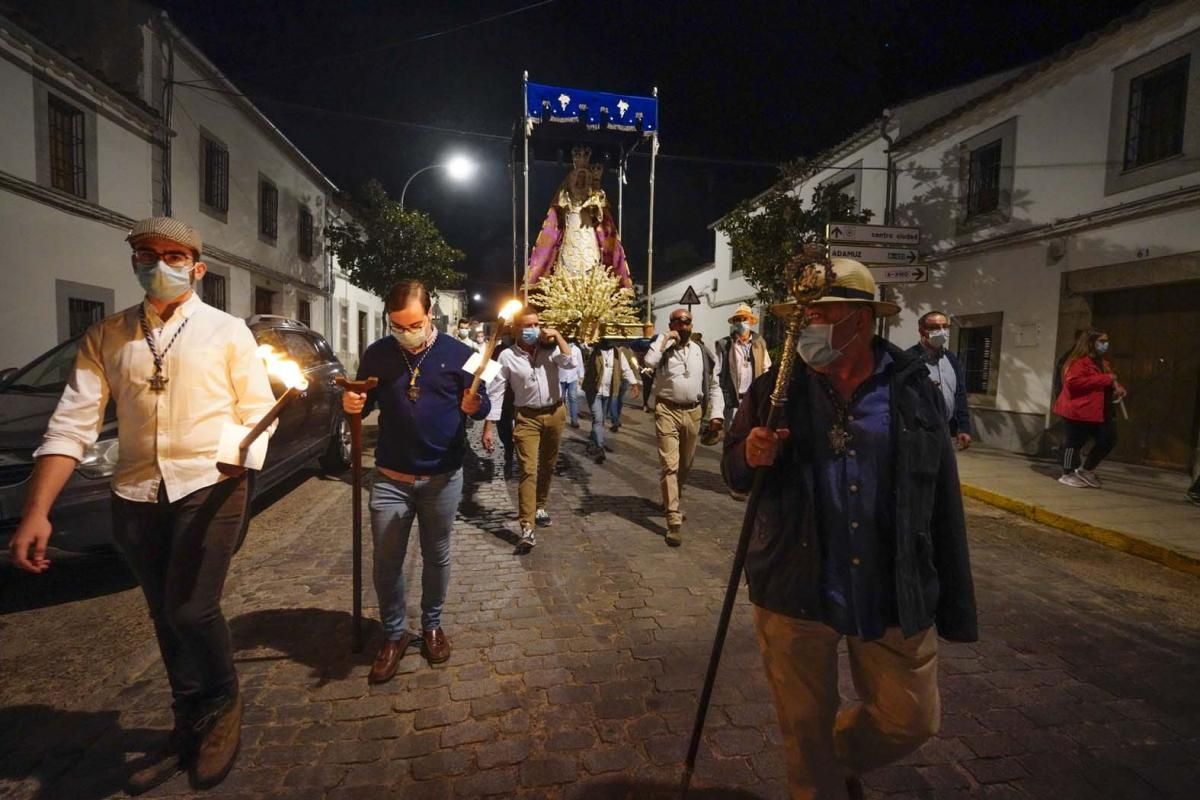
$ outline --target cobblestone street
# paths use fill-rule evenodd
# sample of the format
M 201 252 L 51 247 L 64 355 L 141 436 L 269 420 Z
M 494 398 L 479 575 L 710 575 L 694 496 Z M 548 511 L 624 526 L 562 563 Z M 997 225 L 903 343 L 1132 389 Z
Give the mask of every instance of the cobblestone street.
M 350 488 L 309 471 L 262 502 L 224 592 L 247 706 L 239 766 L 210 797 L 433 798 L 495 795 L 533 798 L 674 797 L 744 506 L 724 491 L 714 448 L 702 448 L 682 502 L 688 516 L 681 549 L 665 546 L 651 420 L 630 408 L 606 464 L 596 466 L 584 456 L 584 431 L 568 429 L 550 506 L 554 526 L 540 531 L 532 554 L 514 554 L 515 482 L 501 477 L 498 456 L 469 459 L 444 625 L 454 651 L 448 663 L 433 668 L 412 648 L 392 683 L 369 688 L 366 677 L 379 628 L 372 620 L 364 653 L 350 653 Z M 869 798 L 1009 798 L 1158 800 L 1195 797 L 1200 776 L 1200 584 L 1192 578 L 971 501 L 968 506 L 982 638 L 974 645 L 941 645 L 944 720 L 940 735 L 902 764 L 866 776 Z M 123 765 L 170 725 L 169 695 L 141 598 L 112 561 L 61 559 L 41 581 L 0 565 L 4 613 L 0 618 L 0 797 L 85 800 L 122 795 Z M 743 591 L 728 638 L 693 786 L 701 797 L 786 798 L 782 750 Z M 179 776 L 148 797 L 193 796 Z M 364 604 L 375 617 L 367 530 Z M 416 535 L 406 567 L 412 588 L 420 585 Z M 410 587 L 409 606 L 415 621 L 419 592 Z

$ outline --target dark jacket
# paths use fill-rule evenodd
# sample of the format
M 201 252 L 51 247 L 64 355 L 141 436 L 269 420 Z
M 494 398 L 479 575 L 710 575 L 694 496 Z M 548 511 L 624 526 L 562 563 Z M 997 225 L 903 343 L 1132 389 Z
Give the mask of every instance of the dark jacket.
M 894 511 L 893 562 L 894 587 L 899 625 L 907 637 L 934 624 L 942 637 L 956 641 L 977 640 L 976 610 L 956 458 L 942 410 L 941 396 L 920 359 L 876 337 L 876 346 L 887 348 L 894 360 L 890 381 Z M 818 529 L 811 441 L 827 432 L 812 430 L 807 398 L 811 372 L 798 360 L 789 389 L 783 425 L 792 431 L 774 466 L 767 470 L 747 555 L 746 570 L 752 603 L 797 618 L 824 620 L 821 591 L 822 537 Z M 731 490 L 746 492 L 752 487 L 754 472 L 746 466 L 743 442 L 752 428 L 766 423 L 777 366 L 754 382 L 726 437 L 722 471 Z
M 971 429 L 965 375 L 961 362 L 955 354 L 948 350 L 943 350 L 956 376 L 956 387 L 954 412 L 949 424 L 949 431 L 952 436 L 961 433 L 971 434 Z M 927 351 L 922 343 L 918 343 L 906 351 L 918 358 L 924 358 Z

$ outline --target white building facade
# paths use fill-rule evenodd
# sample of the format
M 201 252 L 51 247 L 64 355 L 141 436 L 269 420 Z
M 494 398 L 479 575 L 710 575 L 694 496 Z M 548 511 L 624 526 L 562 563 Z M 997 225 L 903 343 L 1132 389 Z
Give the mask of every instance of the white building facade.
M 359 345 L 337 338 L 339 319 L 330 298 L 335 286 L 334 263 L 323 239 L 335 187 L 164 15 L 148 5 L 134 3 L 90 7 L 75 28 L 59 29 L 51 19 L 0 20 L 0 254 L 0 367 L 17 366 L 84 329 L 93 321 L 138 302 L 142 293 L 132 273 L 124 238 L 133 220 L 168 213 L 197 227 L 203 239 L 208 274 L 198 289 L 205 301 L 234 315 L 273 314 L 297 319 L 326 336 L 340 353 L 355 353 Z M 382 330 L 382 300 L 355 288 L 354 308 L 365 307 L 372 336 Z M 54 48 L 57 39 L 70 41 L 70 59 Z
M 946 309 L 955 323 L 953 346 L 965 363 L 976 438 L 1013 450 L 1035 453 L 1050 450 L 1056 364 L 1083 328 L 1109 332 L 1114 370 L 1129 390 L 1128 420 L 1119 417 L 1116 459 L 1184 471 L 1196 465 L 1200 422 L 1200 113 L 1200 7 L 1183 1 L 1135 14 L 1027 70 L 986 96 L 896 141 L 897 223 L 920 225 L 931 273 L 929 283 L 903 287 L 896 295 L 905 309 L 890 337 L 901 343 L 916 341 L 916 317 L 932 308 Z

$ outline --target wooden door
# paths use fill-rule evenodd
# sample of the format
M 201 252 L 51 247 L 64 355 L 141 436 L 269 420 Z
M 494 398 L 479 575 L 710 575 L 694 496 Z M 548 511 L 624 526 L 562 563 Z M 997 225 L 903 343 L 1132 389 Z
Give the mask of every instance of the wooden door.
M 1112 459 L 1178 470 L 1190 470 L 1200 421 L 1200 282 L 1097 293 L 1093 306 L 1093 326 L 1108 333 L 1111 341 L 1109 356 L 1116 374 L 1129 393 L 1126 403 L 1130 419 L 1124 420 L 1117 409 L 1118 441 Z

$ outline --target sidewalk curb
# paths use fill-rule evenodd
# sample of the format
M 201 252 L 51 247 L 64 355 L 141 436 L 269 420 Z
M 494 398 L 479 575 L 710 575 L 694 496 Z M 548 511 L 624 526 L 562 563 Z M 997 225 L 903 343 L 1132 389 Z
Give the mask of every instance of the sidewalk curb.
M 1155 544 L 1133 537 L 1126 533 L 1101 527 L 1050 511 L 1043 507 L 1013 499 L 982 488 L 962 483 L 961 490 L 963 495 L 1080 537 L 1088 539 L 1110 548 L 1156 562 L 1166 567 L 1200 577 L 1200 560 Z

